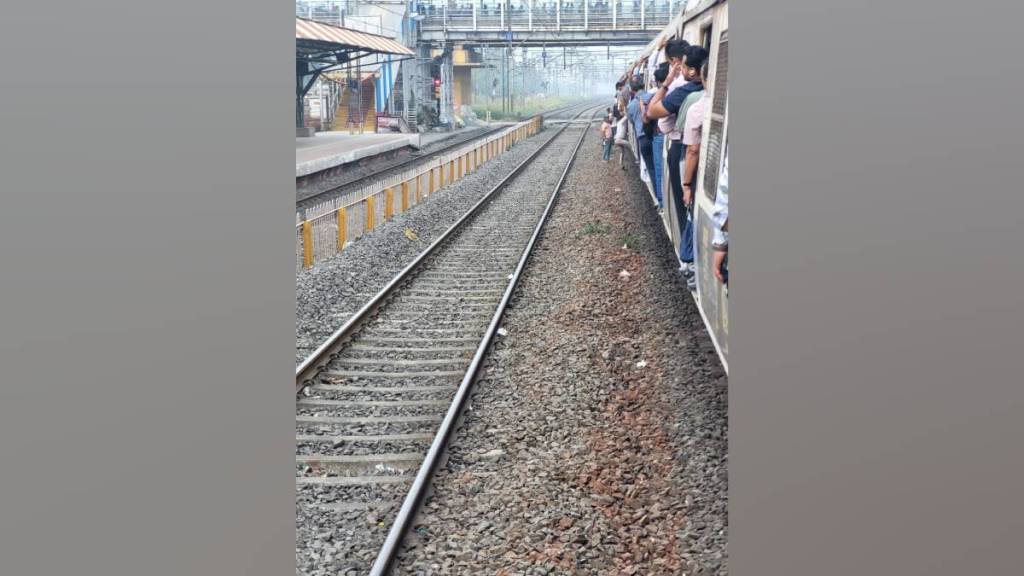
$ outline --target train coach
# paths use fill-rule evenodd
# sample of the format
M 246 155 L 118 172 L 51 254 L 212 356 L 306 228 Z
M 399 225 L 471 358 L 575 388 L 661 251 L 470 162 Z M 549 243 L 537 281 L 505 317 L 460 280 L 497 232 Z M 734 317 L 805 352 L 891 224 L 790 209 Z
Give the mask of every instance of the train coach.
M 655 88 L 654 71 L 665 59 L 663 47 L 667 41 L 681 38 L 692 44 L 699 44 L 709 51 L 707 84 L 710 112 L 705 118 L 694 192 L 695 198 L 693 216 L 695 231 L 696 302 L 724 367 L 728 371 L 729 345 L 728 290 L 714 276 L 712 247 L 713 229 L 712 216 L 722 174 L 728 139 L 727 88 L 728 68 L 728 8 L 726 0 L 690 0 L 684 8 L 639 54 L 623 78 L 641 75 L 649 89 Z M 676 211 L 681 208 L 676 206 L 666 176 L 662 183 L 662 197 L 667 199 L 662 217 L 665 230 L 678 248 L 682 232 L 677 224 Z M 668 174 L 666 153 L 655 150 L 655 162 L 661 162 L 661 174 Z M 639 150 L 631 130 L 630 137 L 634 154 Z M 654 195 L 653 182 L 646 182 L 648 189 Z

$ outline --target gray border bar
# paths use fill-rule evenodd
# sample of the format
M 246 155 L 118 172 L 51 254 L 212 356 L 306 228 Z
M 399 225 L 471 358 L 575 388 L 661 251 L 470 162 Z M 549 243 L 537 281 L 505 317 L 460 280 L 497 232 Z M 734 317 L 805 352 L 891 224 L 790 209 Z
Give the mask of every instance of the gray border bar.
M 290 574 L 294 569 L 293 394 L 289 382 L 294 364 L 293 177 L 293 15 L 288 4 L 266 1 L 207 1 L 149 2 L 104 0 L 84 2 L 5 2 L 0 14 L 0 191 L 0 261 L 4 264 L 0 317 L 0 462 L 0 574 L 171 575 Z
M 1024 196 L 1017 191 L 1021 164 L 1021 63 L 1015 44 L 1024 10 L 1019 2 L 886 1 L 882 2 L 744 2 L 732 4 L 731 143 L 733 176 L 731 250 L 732 370 L 730 384 L 730 573 L 736 576 L 1018 574 L 1024 531 L 1024 456 L 1024 390 L 1020 368 L 1024 319 L 1022 264 Z

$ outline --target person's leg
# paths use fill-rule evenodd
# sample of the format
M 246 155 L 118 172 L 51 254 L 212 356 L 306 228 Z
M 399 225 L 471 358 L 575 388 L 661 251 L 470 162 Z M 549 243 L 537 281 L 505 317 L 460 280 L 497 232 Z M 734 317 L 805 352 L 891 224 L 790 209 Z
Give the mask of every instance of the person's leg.
M 610 158 L 611 150 L 612 146 L 612 142 L 611 138 L 607 138 L 604 142 L 603 149 L 603 160 L 607 162 Z
M 691 206 L 687 210 L 688 221 L 687 228 L 683 235 L 683 244 L 681 248 L 681 259 L 685 264 L 684 276 L 686 277 L 688 287 L 691 291 L 696 290 L 696 263 L 697 258 L 696 227 L 696 213 L 694 209 L 696 198 L 693 198 Z M 690 182 L 690 187 L 693 191 L 693 182 Z
M 675 209 L 677 224 L 677 228 L 680 233 L 680 248 L 679 255 L 682 260 L 683 237 L 683 233 L 686 228 L 687 218 L 686 212 L 683 202 L 683 196 L 680 172 L 680 162 L 683 152 L 683 147 L 681 141 L 672 139 L 667 158 L 673 204 Z
M 689 210 L 684 207 L 684 215 L 683 216 L 686 220 L 681 237 L 680 258 L 684 263 L 691 264 L 694 262 L 693 229 L 694 228 L 692 215 Z
M 691 267 L 693 275 L 690 281 L 690 286 L 694 291 L 696 288 L 696 262 L 699 255 L 699 244 L 697 240 L 696 212 L 695 208 L 696 204 L 696 180 L 691 183 L 691 190 L 694 190 L 694 195 L 693 204 L 690 209 L 690 217 L 692 222 L 691 231 L 691 242 L 693 257 L 693 263 Z
M 696 255 L 694 241 L 696 224 L 695 221 L 695 214 L 692 204 L 687 210 L 687 229 L 683 236 L 683 246 L 681 252 L 681 259 L 690 265 L 692 273 Z
M 652 187 L 654 183 L 653 150 L 653 139 L 647 136 L 643 136 L 639 142 L 641 155 L 649 177 L 651 179 Z
M 652 140 L 653 146 L 654 180 L 655 197 L 658 203 L 659 209 L 664 207 L 663 196 L 662 165 L 664 149 L 664 136 L 660 134 Z
M 689 224 L 689 234 L 683 239 L 688 241 L 688 246 L 684 246 L 684 252 L 688 250 L 689 256 L 689 260 L 683 259 L 687 263 L 688 271 L 686 275 L 688 288 L 692 291 L 696 291 L 696 284 L 697 280 L 696 275 L 697 245 L 695 241 L 696 237 L 696 229 L 695 212 L 692 207 L 688 210 Z
M 644 162 L 645 152 L 646 148 L 650 141 L 645 137 L 641 136 L 636 138 L 637 149 L 638 153 L 638 165 Z M 647 166 L 644 164 L 645 168 Z

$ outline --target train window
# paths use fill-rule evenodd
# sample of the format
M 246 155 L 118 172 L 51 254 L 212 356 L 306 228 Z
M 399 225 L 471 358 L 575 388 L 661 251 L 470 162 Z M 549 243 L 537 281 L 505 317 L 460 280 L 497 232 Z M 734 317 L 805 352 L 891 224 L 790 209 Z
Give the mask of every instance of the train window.
M 712 41 L 713 35 L 713 29 L 710 23 L 705 27 L 701 29 L 701 44 L 709 53 L 711 50 Z
M 710 123 L 707 140 L 707 153 L 703 178 L 703 185 L 706 196 L 712 200 L 716 197 L 719 168 L 721 161 L 721 154 L 727 107 L 728 43 L 727 31 L 723 31 L 718 46 L 718 50 L 714 68 L 713 97 Z
M 724 116 L 726 106 L 728 63 L 728 40 L 727 31 L 724 31 L 721 37 L 714 69 L 714 83 L 713 90 L 715 97 L 712 108 L 712 113 Z

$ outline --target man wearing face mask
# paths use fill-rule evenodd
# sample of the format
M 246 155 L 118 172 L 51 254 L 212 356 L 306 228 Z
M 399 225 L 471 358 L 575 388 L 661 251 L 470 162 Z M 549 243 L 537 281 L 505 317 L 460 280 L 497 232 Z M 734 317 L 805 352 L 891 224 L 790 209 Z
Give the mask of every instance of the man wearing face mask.
M 652 114 L 649 108 L 656 102 L 660 102 L 664 95 L 686 84 L 688 80 L 679 73 L 674 80 L 669 81 L 669 75 L 673 67 L 681 65 L 689 44 L 683 39 L 674 39 L 667 42 L 664 47 L 667 67 L 665 79 L 661 81 L 661 86 L 667 89 L 662 92 L 656 91 L 648 105 L 647 116 L 652 119 L 656 119 L 659 130 L 664 136 L 665 155 L 669 174 L 669 193 L 676 197 L 680 197 L 682 190 L 680 174 L 681 144 L 681 133 L 675 127 L 675 114 L 659 117 Z M 663 153 L 656 150 L 656 154 Z

